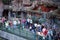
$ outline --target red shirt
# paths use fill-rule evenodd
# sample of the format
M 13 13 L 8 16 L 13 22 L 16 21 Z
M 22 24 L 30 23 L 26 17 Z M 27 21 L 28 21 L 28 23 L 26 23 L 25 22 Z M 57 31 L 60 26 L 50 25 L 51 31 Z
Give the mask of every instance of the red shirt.
M 44 35 L 47 35 L 47 31 L 48 32 L 46 28 L 43 28 L 42 31 Z

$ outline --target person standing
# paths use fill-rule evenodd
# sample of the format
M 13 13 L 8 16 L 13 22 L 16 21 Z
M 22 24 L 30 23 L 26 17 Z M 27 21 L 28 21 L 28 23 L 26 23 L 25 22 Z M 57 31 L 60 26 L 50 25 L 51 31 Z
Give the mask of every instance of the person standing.
M 45 40 L 46 39 L 48 31 L 46 27 L 44 26 L 43 30 L 42 28 L 43 40 Z
M 53 36 L 53 32 L 51 28 L 49 28 L 48 33 L 48 39 L 50 40 L 54 39 L 52 38 Z

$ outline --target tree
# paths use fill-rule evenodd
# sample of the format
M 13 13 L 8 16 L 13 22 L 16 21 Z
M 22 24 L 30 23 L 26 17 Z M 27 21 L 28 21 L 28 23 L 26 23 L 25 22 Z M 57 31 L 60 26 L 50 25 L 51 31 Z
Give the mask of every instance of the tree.
M 3 4 L 9 5 L 11 2 L 11 0 L 2 0 Z

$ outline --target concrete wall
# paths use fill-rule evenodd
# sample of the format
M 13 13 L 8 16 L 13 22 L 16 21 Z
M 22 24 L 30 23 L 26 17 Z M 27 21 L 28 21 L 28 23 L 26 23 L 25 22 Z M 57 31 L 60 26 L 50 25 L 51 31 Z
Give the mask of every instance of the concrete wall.
M 9 40 L 28 40 L 26 39 L 25 39 L 21 37 L 17 36 L 13 34 L 8 33 L 0 30 L 0 36 Z

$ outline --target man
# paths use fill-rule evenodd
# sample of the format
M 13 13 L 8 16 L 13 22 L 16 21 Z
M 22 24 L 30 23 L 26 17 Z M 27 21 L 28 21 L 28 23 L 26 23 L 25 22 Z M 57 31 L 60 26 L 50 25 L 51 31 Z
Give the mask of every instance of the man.
M 48 31 L 45 26 L 42 30 L 43 38 L 44 39 L 46 39 Z
M 53 32 L 51 28 L 49 28 L 48 33 L 48 39 L 51 40 L 52 40 L 53 34 Z

